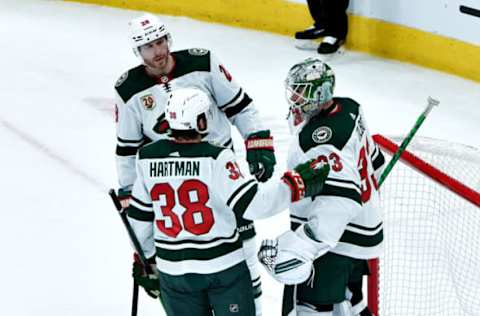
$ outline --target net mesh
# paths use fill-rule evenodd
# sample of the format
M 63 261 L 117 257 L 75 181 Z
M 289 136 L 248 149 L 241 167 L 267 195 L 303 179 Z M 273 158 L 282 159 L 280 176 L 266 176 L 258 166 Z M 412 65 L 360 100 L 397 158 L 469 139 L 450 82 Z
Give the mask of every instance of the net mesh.
M 380 259 L 379 272 L 379 315 L 384 316 L 441 315 L 480 315 L 480 208 L 446 189 L 428 177 L 399 162 L 393 169 L 381 189 L 384 217 L 385 251 Z M 475 148 L 434 139 L 416 137 L 409 146 L 408 150 L 425 161 L 478 192 L 480 191 L 480 151 Z M 399 144 L 402 139 L 392 137 L 393 141 Z

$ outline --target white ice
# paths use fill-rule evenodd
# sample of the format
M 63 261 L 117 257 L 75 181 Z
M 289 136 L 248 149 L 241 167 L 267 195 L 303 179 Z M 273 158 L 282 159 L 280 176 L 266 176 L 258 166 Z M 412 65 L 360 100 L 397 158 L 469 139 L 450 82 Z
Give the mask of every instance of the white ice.
M 126 38 L 127 21 L 139 12 L 48 0 L 1 0 L 0 5 L 0 35 L 1 41 L 0 74 L 0 190 L 3 203 L 0 227 L 1 258 L 0 263 L 0 315 L 24 316 L 129 315 L 131 291 L 130 265 L 132 252 L 124 229 L 106 193 L 108 188 L 117 186 L 114 160 L 115 136 L 112 110 L 114 82 L 123 72 L 137 63 Z M 480 99 L 480 85 L 457 77 L 407 64 L 353 52 L 348 52 L 329 61 L 337 75 L 336 95 L 352 97 L 362 104 L 372 132 L 397 135 L 406 133 L 423 110 L 428 96 L 437 97 L 442 104 L 432 112 L 418 134 L 480 147 L 480 108 L 476 108 Z M 295 50 L 292 38 L 195 21 L 188 18 L 164 16 L 164 20 L 173 34 L 174 49 L 202 47 L 212 50 L 253 98 L 265 122 L 274 132 L 279 173 L 284 169 L 289 136 L 285 118 L 287 107 L 284 100 L 283 83 L 286 72 L 292 64 L 315 53 Z M 264 306 L 266 316 L 278 315 L 282 287 L 263 274 Z M 274 236 L 288 227 L 287 214 L 259 222 L 257 229 L 261 238 Z M 141 293 L 140 315 L 161 315 L 159 304 Z M 237 137 L 236 148 L 243 155 L 242 141 Z

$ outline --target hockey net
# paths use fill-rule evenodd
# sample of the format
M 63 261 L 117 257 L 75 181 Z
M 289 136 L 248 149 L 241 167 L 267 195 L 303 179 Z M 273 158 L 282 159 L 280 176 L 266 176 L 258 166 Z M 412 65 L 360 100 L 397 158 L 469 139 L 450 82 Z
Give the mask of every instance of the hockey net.
M 384 241 L 385 250 L 381 258 L 370 262 L 372 275 L 369 279 L 369 306 L 374 313 L 381 316 L 444 315 L 480 315 L 480 193 L 480 151 L 475 148 L 434 139 L 415 137 L 382 186 L 381 195 L 384 212 Z M 402 140 L 401 138 L 386 138 L 377 134 L 374 138 L 385 153 L 390 155 L 395 152 Z

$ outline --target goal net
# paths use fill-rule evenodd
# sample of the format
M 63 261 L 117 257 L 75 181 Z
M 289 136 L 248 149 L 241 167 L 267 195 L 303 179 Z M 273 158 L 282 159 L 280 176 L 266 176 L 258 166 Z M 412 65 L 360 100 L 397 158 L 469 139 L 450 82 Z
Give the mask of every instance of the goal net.
M 378 268 L 369 279 L 369 305 L 376 315 L 384 316 L 441 315 L 480 315 L 480 193 L 480 151 L 475 148 L 435 139 L 416 137 L 408 146 L 407 151 L 397 163 L 380 190 L 384 212 L 384 221 L 385 251 L 378 261 L 370 262 L 373 269 Z M 386 138 L 377 134 L 374 138 L 388 156 L 395 152 L 402 140 L 401 138 Z

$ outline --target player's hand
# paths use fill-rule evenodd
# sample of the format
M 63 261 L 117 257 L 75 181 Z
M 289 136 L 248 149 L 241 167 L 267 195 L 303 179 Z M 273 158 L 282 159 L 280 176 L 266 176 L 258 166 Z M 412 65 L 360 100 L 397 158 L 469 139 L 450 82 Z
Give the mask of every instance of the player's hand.
M 249 135 L 245 142 L 247 155 L 246 158 L 249 165 L 250 173 L 255 176 L 258 181 L 265 182 L 273 175 L 274 167 L 276 163 L 273 144 L 273 137 L 270 136 L 270 130 L 263 130 Z
M 292 195 L 291 201 L 294 202 L 306 197 L 312 197 L 321 193 L 329 172 L 330 170 L 328 163 L 327 163 L 313 159 L 302 164 L 296 166 L 293 171 L 288 171 L 283 175 L 282 180 L 290 187 Z
M 153 274 L 147 274 L 145 270 L 143 265 L 139 259 L 137 254 L 134 255 L 133 270 L 132 275 L 138 285 L 142 286 L 146 292 L 149 296 L 156 299 L 160 297 L 160 283 L 157 270 L 155 264 L 155 257 L 148 259 L 148 263 L 151 267 L 154 272 Z
M 120 203 L 123 209 L 127 208 L 129 205 L 131 197 L 131 188 L 119 188 L 118 191 L 117 196 Z

